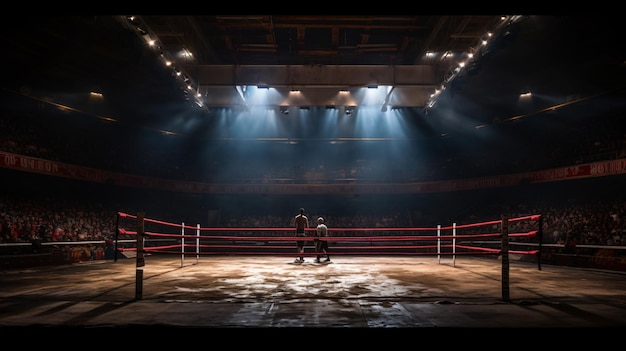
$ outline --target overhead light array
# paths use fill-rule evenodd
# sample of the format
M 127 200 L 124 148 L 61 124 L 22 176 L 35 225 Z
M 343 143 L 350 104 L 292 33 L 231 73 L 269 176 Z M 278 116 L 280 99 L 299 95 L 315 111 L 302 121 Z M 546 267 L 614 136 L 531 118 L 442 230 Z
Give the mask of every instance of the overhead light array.
M 153 51 L 157 53 L 159 59 L 163 62 L 165 66 L 172 70 L 172 74 L 179 81 L 187 99 L 192 98 L 198 107 L 206 108 L 202 99 L 199 84 L 196 84 L 186 72 L 178 65 L 176 65 L 176 60 L 170 57 L 168 53 L 163 50 L 163 45 L 159 41 L 157 37 L 141 20 L 138 16 L 130 16 L 122 16 L 124 21 L 139 34 L 139 35 Z M 181 54 L 181 59 L 189 59 L 193 57 L 192 53 L 188 49 L 184 48 Z
M 166 67 L 172 69 L 173 74 L 180 83 L 185 94 L 188 99 L 194 99 L 197 105 L 206 109 L 202 96 L 199 85 L 195 83 L 187 73 L 178 65 L 176 60 L 170 57 L 168 53 L 163 50 L 163 46 L 160 42 L 157 37 L 143 22 L 139 16 L 121 16 L 126 23 L 141 37 L 152 50 L 156 52 Z M 448 73 L 440 87 L 432 93 L 424 108 L 425 112 L 435 106 L 437 99 L 440 95 L 453 81 L 458 76 L 468 70 L 474 68 L 475 58 L 475 53 L 480 53 L 490 42 L 492 32 L 485 34 L 478 42 L 476 47 L 470 48 L 468 53 L 464 54 L 464 59 L 460 62 Z M 518 21 L 523 16 L 503 16 L 501 22 L 497 25 L 496 30 L 505 25 L 511 23 Z M 181 60 L 191 59 L 193 56 L 191 52 L 185 48 L 180 55 Z M 389 93 L 381 107 L 381 111 L 386 112 L 390 95 Z M 454 53 L 450 52 L 445 52 L 442 57 L 444 59 L 454 59 Z M 263 89 L 268 89 L 269 85 L 261 81 L 256 87 Z M 374 82 L 367 84 L 367 88 L 372 89 L 378 88 L 378 84 Z M 435 53 L 429 52 L 425 54 L 430 58 L 435 57 Z M 342 93 L 345 93 L 345 89 L 342 89 Z
M 493 32 L 487 32 L 479 40 L 476 47 L 471 47 L 468 52 L 463 55 L 464 59 L 461 61 L 449 71 L 447 77 L 444 78 L 442 85 L 431 94 L 424 109 L 425 113 L 433 107 L 434 107 L 440 94 L 448 88 L 453 82 L 456 77 L 468 71 L 476 68 L 478 57 L 474 57 L 478 54 L 484 52 L 491 41 L 493 37 Z M 493 31 L 496 31 L 505 26 L 519 21 L 523 16 L 516 15 L 512 16 L 502 16 L 500 22 Z M 450 52 L 445 52 L 442 58 L 452 58 L 454 55 Z M 435 53 L 430 52 L 426 53 L 427 57 L 434 57 Z

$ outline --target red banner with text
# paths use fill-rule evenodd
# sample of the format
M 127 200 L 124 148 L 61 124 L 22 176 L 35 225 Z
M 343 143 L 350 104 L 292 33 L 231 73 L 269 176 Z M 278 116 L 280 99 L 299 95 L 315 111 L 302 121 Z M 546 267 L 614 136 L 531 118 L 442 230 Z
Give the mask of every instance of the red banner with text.
M 378 184 L 357 183 L 347 184 L 258 184 L 206 183 L 179 181 L 125 174 L 68 164 L 0 151 L 0 167 L 21 171 L 91 182 L 131 187 L 151 188 L 179 192 L 217 194 L 399 194 L 445 192 L 461 190 L 471 190 L 574 179 L 626 174 L 626 158 L 603 161 L 531 172 L 455 180 L 410 183 Z

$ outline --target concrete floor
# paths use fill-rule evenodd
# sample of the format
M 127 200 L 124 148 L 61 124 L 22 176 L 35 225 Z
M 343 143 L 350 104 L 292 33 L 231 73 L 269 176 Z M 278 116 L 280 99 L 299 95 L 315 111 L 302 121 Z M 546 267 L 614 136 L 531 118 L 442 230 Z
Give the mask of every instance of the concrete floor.
M 96 261 L 63 266 L 22 269 L 6 269 L 0 272 L 0 328 L 40 327 L 116 328 L 139 327 L 299 328 L 314 327 L 343 328 L 574 328 L 626 327 L 626 275 L 622 273 L 543 265 L 540 271 L 536 264 L 511 262 L 507 299 L 503 282 L 501 261 L 494 258 L 459 257 L 438 259 L 434 257 L 334 257 L 331 264 L 315 264 L 310 257 L 304 264 L 294 264 L 290 257 L 247 256 L 189 257 L 155 255 L 146 257 L 144 266 L 138 269 L 135 259 Z

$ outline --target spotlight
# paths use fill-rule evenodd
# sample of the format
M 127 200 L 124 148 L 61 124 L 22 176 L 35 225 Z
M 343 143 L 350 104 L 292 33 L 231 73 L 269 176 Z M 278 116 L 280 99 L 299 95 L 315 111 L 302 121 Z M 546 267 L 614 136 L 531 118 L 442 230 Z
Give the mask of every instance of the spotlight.
M 522 98 L 527 98 L 532 96 L 532 93 L 530 91 L 526 91 L 520 94 L 521 99 Z
M 347 115 L 351 115 L 353 111 L 354 108 L 350 106 L 349 106 L 345 108 L 345 114 Z

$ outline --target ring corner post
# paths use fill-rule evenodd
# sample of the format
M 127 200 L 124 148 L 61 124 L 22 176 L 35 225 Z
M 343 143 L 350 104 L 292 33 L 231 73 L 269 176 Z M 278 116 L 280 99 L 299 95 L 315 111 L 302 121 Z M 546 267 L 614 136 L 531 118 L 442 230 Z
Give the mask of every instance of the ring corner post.
M 139 212 L 137 216 L 137 228 L 136 261 L 136 280 L 135 299 L 138 300 L 142 299 L 143 289 L 143 266 L 145 266 L 144 251 L 144 212 Z
M 199 222 L 196 226 L 196 264 L 199 264 L 200 254 L 200 234 L 201 228 Z
M 180 266 L 181 268 L 184 267 L 185 251 L 186 238 L 185 237 L 185 224 L 183 221 L 181 224 L 181 249 Z
M 537 237 L 538 243 L 537 262 L 537 266 L 538 270 L 542 270 L 541 263 L 542 248 L 543 238 L 543 217 L 541 214 L 538 219 L 538 230 Z
M 438 224 L 437 227 L 437 258 L 438 264 L 441 264 L 441 224 Z
M 116 226 L 114 240 L 114 262 L 117 262 L 118 260 L 118 250 L 119 230 L 120 214 L 121 213 L 117 212 L 116 217 Z
M 508 246 L 509 246 L 508 223 L 508 217 L 505 215 L 501 215 L 501 246 L 502 268 L 502 301 L 510 301 L 509 274 L 509 251 Z
M 457 227 L 457 223 L 455 222 L 453 223 L 452 242 L 452 253 L 453 267 L 456 267 L 456 239 Z

